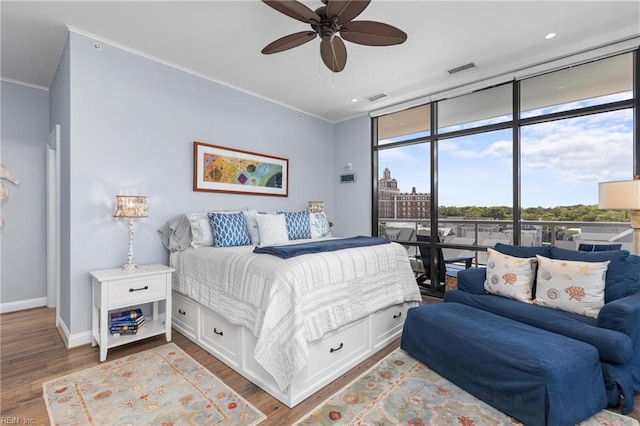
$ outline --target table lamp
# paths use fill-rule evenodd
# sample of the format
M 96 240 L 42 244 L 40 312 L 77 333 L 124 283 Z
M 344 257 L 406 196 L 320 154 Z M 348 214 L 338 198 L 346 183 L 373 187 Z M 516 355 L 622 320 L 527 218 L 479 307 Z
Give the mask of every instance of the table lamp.
M 634 180 L 603 182 L 599 183 L 599 209 L 608 209 L 631 210 L 631 227 L 633 230 L 633 254 L 640 255 L 640 176 L 636 176 Z
M 115 212 L 113 215 L 114 218 L 128 218 L 129 241 L 127 262 L 123 267 L 124 270 L 129 271 L 136 270 L 139 266 L 133 262 L 133 219 L 136 218 L 147 217 L 147 211 L 148 205 L 146 196 L 128 195 L 116 195 Z
M 308 211 L 311 213 L 320 213 L 324 212 L 324 202 L 322 201 L 308 201 Z

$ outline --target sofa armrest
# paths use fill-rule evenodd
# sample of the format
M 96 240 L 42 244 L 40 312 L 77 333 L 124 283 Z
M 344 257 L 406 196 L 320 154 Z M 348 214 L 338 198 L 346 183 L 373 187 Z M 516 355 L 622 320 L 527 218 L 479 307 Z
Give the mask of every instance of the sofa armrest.
M 457 277 L 457 289 L 465 292 L 475 294 L 485 294 L 484 283 L 486 275 L 486 268 L 469 268 L 458 272 Z
M 597 320 L 597 326 L 610 329 L 627 334 L 632 340 L 635 347 L 640 341 L 640 292 L 606 303 L 600 311 Z

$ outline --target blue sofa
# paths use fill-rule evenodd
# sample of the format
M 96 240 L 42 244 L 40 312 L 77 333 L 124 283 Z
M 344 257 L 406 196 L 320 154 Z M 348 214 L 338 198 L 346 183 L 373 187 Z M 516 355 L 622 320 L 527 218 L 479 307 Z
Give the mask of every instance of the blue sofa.
M 456 302 L 589 344 L 597 349 L 602 369 L 606 393 L 609 406 L 618 406 L 622 402 L 622 414 L 632 412 L 634 393 L 640 393 L 640 257 L 623 250 L 588 252 L 569 250 L 553 247 L 526 247 L 497 244 L 495 250 L 508 255 L 523 258 L 539 255 L 554 259 L 593 262 L 609 261 L 605 282 L 605 304 L 595 319 L 572 313 L 523 302 L 487 293 L 484 289 L 486 270 L 482 268 L 469 269 L 458 272 L 458 289 L 446 292 L 443 302 Z

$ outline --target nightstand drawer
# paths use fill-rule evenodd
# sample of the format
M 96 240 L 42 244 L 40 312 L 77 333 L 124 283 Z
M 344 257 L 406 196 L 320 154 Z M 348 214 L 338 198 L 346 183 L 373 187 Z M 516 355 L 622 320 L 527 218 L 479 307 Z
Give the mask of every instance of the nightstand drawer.
M 109 302 L 108 304 L 110 309 L 116 308 L 122 306 L 127 306 L 139 303 L 167 298 L 167 280 L 166 275 L 139 277 L 125 280 L 115 281 L 109 286 Z

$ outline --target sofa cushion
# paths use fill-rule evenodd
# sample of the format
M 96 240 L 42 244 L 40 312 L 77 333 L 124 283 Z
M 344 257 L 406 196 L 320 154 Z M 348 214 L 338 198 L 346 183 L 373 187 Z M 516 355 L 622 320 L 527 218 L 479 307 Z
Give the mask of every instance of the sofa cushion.
M 627 270 L 628 288 L 629 293 L 626 296 L 640 292 L 640 256 L 634 255 L 630 255 L 626 260 L 626 264 L 625 269 Z
M 482 295 L 472 294 L 459 290 L 453 290 L 445 292 L 444 301 L 462 303 L 475 308 L 480 309 L 540 328 L 588 343 L 597 348 L 602 360 L 616 364 L 622 364 L 628 362 L 633 354 L 632 340 L 629 336 L 621 332 L 597 326 L 595 319 L 572 313 L 532 304 L 525 303 L 510 299 L 487 294 Z
M 548 307 L 576 313 L 597 319 L 598 314 L 604 303 L 605 278 L 608 265 L 611 261 L 599 262 L 585 262 L 551 259 L 537 255 L 538 264 L 536 297 L 534 303 Z
M 486 277 L 486 268 L 483 267 L 479 268 L 470 268 L 462 270 L 457 273 L 457 288 L 468 293 L 477 294 L 485 294 L 484 285 L 484 281 Z
M 624 250 L 620 250 L 592 252 L 588 252 L 564 249 L 556 247 L 551 247 L 551 258 L 564 260 L 588 262 L 599 262 L 610 261 L 607 270 L 605 285 L 605 303 L 609 302 L 634 293 L 638 290 L 630 276 L 629 265 L 626 260 L 629 256 L 629 252 Z
M 494 247 L 497 251 L 511 256 L 525 258 L 533 258 L 537 255 L 539 255 L 547 257 L 551 257 L 551 248 L 548 246 L 532 246 L 534 247 L 521 246 L 509 245 L 501 243 L 496 243 Z
M 530 302 L 533 297 L 532 290 L 534 280 L 536 276 L 536 257 L 524 258 L 511 256 L 490 248 L 487 248 L 487 261 L 486 276 L 484 284 L 484 289 L 490 293 L 526 302 Z

